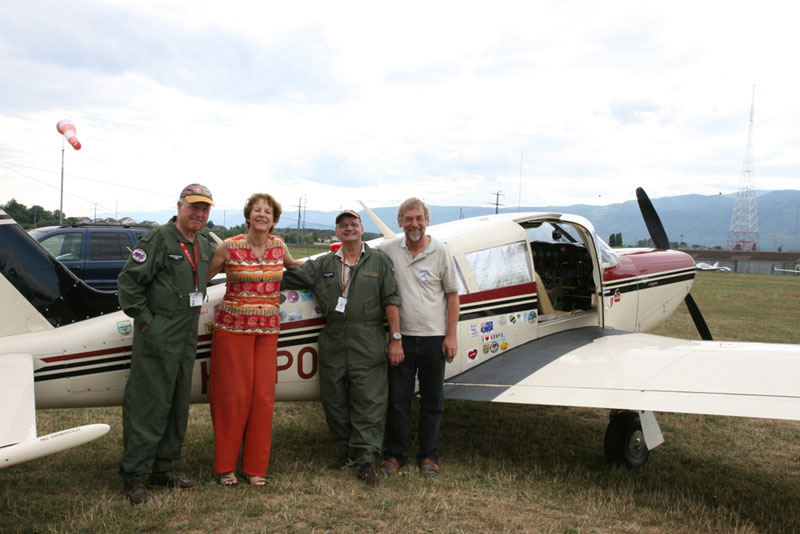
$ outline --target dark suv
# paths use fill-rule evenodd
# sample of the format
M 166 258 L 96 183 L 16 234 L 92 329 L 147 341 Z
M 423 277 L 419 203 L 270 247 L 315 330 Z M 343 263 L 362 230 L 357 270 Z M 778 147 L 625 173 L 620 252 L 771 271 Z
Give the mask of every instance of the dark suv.
M 92 223 L 45 227 L 31 230 L 30 235 L 77 276 L 96 289 L 111 291 L 117 290 L 117 277 L 138 240 L 151 227 Z

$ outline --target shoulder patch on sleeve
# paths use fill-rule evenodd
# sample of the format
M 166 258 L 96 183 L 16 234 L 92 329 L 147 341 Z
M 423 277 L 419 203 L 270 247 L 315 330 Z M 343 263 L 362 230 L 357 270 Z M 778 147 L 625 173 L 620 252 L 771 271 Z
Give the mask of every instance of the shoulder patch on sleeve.
M 147 259 L 147 252 L 141 248 L 137 248 L 132 251 L 131 256 L 134 261 L 140 263 L 144 263 Z

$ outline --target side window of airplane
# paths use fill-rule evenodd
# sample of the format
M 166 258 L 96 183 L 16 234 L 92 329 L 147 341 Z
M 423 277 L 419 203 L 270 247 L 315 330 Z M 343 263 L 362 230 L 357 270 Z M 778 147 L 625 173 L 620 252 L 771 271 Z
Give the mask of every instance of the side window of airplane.
M 478 289 L 482 291 L 519 284 L 532 282 L 532 275 L 530 267 L 528 243 L 524 241 L 517 242 L 467 253 L 465 256 L 472 270 L 478 285 Z
M 41 244 L 50 254 L 60 261 L 79 260 L 81 255 L 82 233 L 71 232 L 73 233 L 62 233 L 56 234 L 42 241 Z

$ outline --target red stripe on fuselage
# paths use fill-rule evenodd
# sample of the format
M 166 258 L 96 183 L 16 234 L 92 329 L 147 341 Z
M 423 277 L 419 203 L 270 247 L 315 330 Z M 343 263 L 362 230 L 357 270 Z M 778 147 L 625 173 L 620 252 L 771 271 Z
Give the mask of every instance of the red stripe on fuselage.
M 50 357 L 41 358 L 41 361 L 48 363 L 52 363 L 77 359 L 114 354 L 119 354 L 132 351 L 132 346 L 130 345 L 121 347 L 76 353 Z M 211 334 L 206 334 L 198 336 L 198 342 L 203 341 L 207 341 L 211 339 Z
M 532 282 L 473 293 L 460 295 L 460 304 L 468 304 L 483 301 L 492 301 L 512 297 L 524 295 L 531 295 L 536 293 L 536 285 Z
M 694 261 L 689 255 L 679 251 L 671 250 L 649 250 L 640 252 L 620 253 L 620 263 L 612 267 L 604 269 L 603 275 L 604 283 L 639 276 L 670 272 L 688 268 L 694 268 Z
M 536 294 L 536 285 L 532 282 L 521 284 L 468 294 L 460 295 L 460 304 L 467 304 L 485 301 L 494 301 L 506 298 Z M 53 363 L 113 354 L 121 354 L 132 350 L 131 344 L 120 347 L 40 358 L 44 363 Z M 326 320 L 322 317 L 303 320 L 293 321 L 281 324 L 281 333 L 304 328 L 324 325 Z M 208 341 L 212 338 L 211 334 L 198 335 L 198 341 Z

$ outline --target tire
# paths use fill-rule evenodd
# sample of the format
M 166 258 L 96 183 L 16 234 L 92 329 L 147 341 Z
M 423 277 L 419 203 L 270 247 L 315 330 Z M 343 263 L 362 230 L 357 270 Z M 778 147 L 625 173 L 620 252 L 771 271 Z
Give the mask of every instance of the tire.
M 624 411 L 612 415 L 604 436 L 604 451 L 606 459 L 612 465 L 628 467 L 637 467 L 646 463 L 651 453 L 645 444 L 640 419 L 637 413 L 629 411 Z

